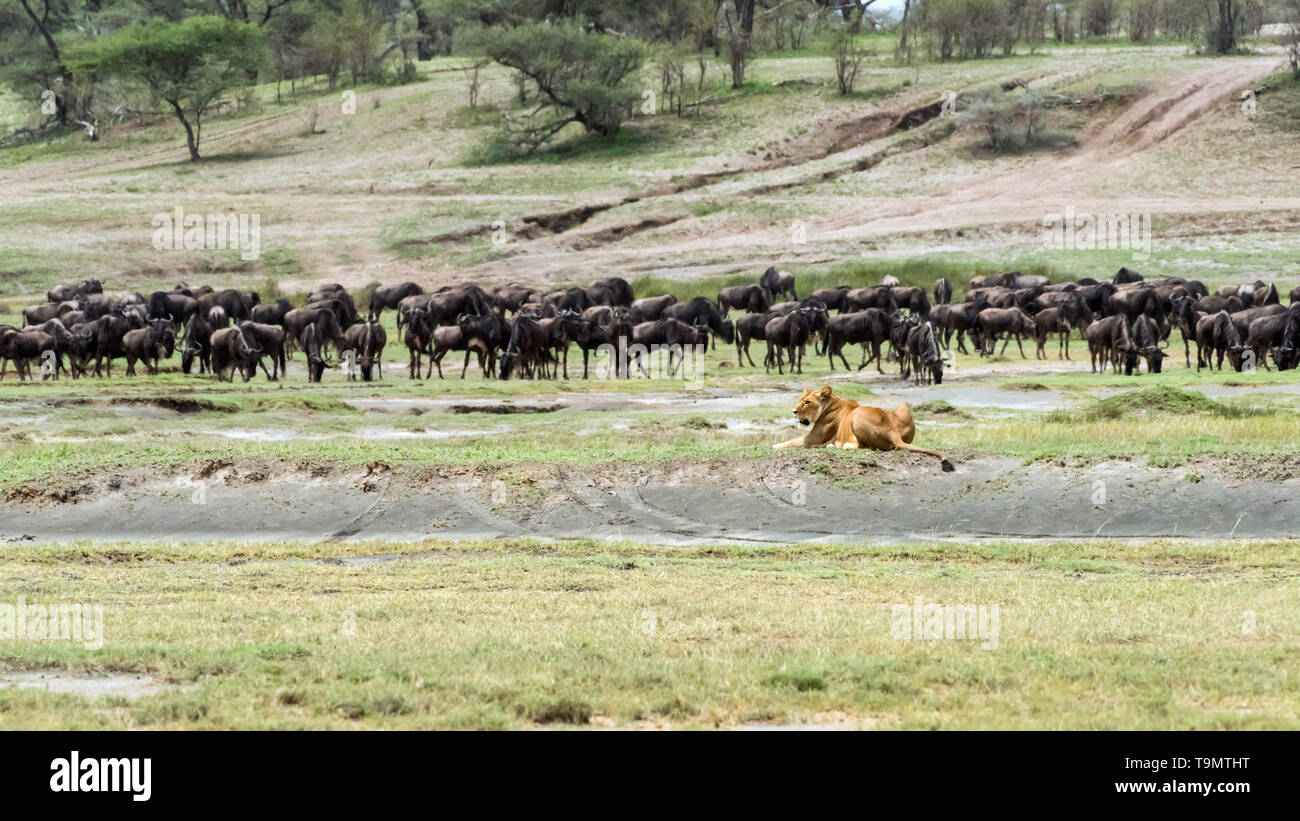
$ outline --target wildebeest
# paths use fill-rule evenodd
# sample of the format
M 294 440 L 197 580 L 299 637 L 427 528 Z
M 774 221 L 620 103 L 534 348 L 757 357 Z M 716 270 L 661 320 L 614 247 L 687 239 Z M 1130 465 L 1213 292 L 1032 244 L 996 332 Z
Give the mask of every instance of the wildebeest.
M 547 335 L 534 317 L 521 312 L 512 323 L 511 332 L 504 349 L 498 360 L 499 366 L 499 378 L 507 381 L 517 366 L 522 367 L 525 373 L 531 377 L 535 368 L 544 367 L 545 345 Z
M 735 321 L 735 342 L 737 350 L 738 365 L 744 367 L 744 358 L 748 358 L 750 366 L 756 366 L 749 351 L 749 344 L 752 339 L 765 340 L 765 330 L 767 323 L 781 314 L 775 311 L 761 313 L 746 313 Z
M 47 292 L 47 302 L 55 303 L 72 300 L 79 296 L 103 293 L 102 283 L 96 279 L 87 279 L 79 283 L 55 286 Z
M 891 288 L 877 286 L 850 290 L 845 296 L 843 311 L 848 312 L 855 312 L 864 310 L 868 308 L 878 308 L 892 314 L 898 307 Z
M 263 324 L 283 326 L 285 315 L 294 309 L 289 300 L 284 298 L 279 298 L 274 304 L 259 304 L 253 307 L 251 314 L 252 321 Z
M 1139 273 L 1125 267 L 1121 267 L 1114 276 L 1112 281 L 1116 284 L 1130 283 L 1143 281 L 1144 277 Z
M 811 334 L 809 318 L 810 309 L 800 308 L 770 320 L 765 328 L 765 336 L 767 344 L 767 355 L 765 359 L 765 369 L 770 373 L 770 367 L 774 362 L 778 367 L 778 373 L 783 375 L 783 352 L 788 353 L 792 372 L 802 373 L 802 360 L 803 350 Z
M 1000 355 L 1003 355 L 1012 336 L 1016 339 L 1022 358 L 1026 358 L 1023 352 L 1022 340 L 1026 337 L 1033 338 L 1037 335 L 1034 320 L 1018 306 L 1014 308 L 990 308 L 980 311 L 976 318 L 975 329 L 984 345 L 983 354 L 992 355 L 999 337 L 1005 335 L 1004 343 Z
M 825 305 L 828 310 L 834 310 L 843 313 L 844 309 L 845 298 L 847 294 L 851 289 L 849 286 L 837 286 L 833 288 L 826 288 L 818 289 L 812 293 L 810 298 L 818 301 Z
M 618 277 L 608 277 L 593 281 L 586 290 L 590 304 L 627 307 L 633 303 L 634 299 L 633 289 L 625 279 Z
M 468 350 L 474 350 L 478 353 L 480 367 L 486 378 L 495 373 L 497 352 L 507 342 L 510 331 L 509 324 L 498 314 L 489 313 L 481 315 L 464 314 L 458 317 L 457 324 L 461 330 L 467 349 L 466 361 L 468 362 Z M 462 379 L 465 374 L 465 367 L 462 368 Z
M 936 305 L 931 309 L 930 320 L 935 327 L 941 329 L 940 337 L 944 348 L 950 348 L 953 335 L 956 334 L 958 351 L 968 353 L 964 344 L 965 335 L 970 332 L 973 345 L 978 349 L 981 345 L 976 332 L 976 322 L 979 312 L 988 306 L 984 300 L 979 301 Z
M 378 376 L 382 380 L 382 352 L 387 340 L 386 332 L 380 323 L 368 321 L 354 325 L 344 331 L 344 343 L 347 348 L 353 351 L 363 380 L 368 382 L 373 380 L 375 366 L 378 366 Z M 349 373 L 349 379 L 354 378 L 355 374 Z
M 565 289 L 556 290 L 543 295 L 542 300 L 543 304 L 548 304 L 554 306 L 557 312 L 572 311 L 575 315 L 580 314 L 592 304 L 585 289 L 578 287 Z
M 1132 374 L 1137 365 L 1137 352 L 1132 343 L 1127 319 L 1120 315 L 1114 315 L 1096 320 L 1085 330 L 1084 335 L 1089 346 L 1092 372 L 1104 372 L 1107 364 L 1111 365 L 1113 371 L 1118 372 L 1119 358 L 1123 358 L 1126 375 Z
M 1215 368 L 1211 361 L 1217 356 L 1217 369 L 1221 370 L 1225 353 L 1233 370 L 1241 371 L 1244 346 L 1230 315 L 1224 310 L 1201 318 L 1197 324 L 1196 331 L 1198 350 L 1198 372 L 1203 366 Z
M 211 354 L 210 339 L 213 329 L 203 317 L 196 313 L 186 324 L 181 357 L 182 372 L 186 374 L 191 373 L 195 359 L 199 361 L 199 373 L 209 372 L 211 368 Z
M 784 296 L 788 295 L 791 300 L 798 301 L 798 297 L 795 288 L 795 278 L 793 274 L 779 269 L 771 265 L 761 276 L 758 284 L 767 292 L 769 301 L 775 301 L 778 295 Z
M 7 327 L 0 331 L 0 379 L 4 378 L 8 362 L 13 362 L 21 380 L 25 377 L 31 379 L 31 364 L 40 358 L 45 351 L 55 352 L 56 341 L 52 335 L 40 331 L 28 330 L 21 330 L 11 327 Z
M 378 287 L 372 292 L 368 310 L 368 320 L 377 322 L 384 309 L 396 309 L 402 300 L 406 297 L 423 293 L 423 288 L 417 283 L 408 281 L 397 285 Z
M 129 331 L 124 335 L 122 345 L 127 361 L 126 376 L 135 376 L 135 363 L 142 360 L 148 374 L 158 374 L 158 360 L 171 357 L 174 349 L 175 335 L 164 319 L 153 319 L 146 328 Z
M 627 350 L 632 337 L 632 325 L 628 322 L 624 312 L 611 312 L 607 322 L 583 316 L 576 322 L 572 331 L 573 339 L 583 353 L 584 372 L 583 378 L 588 379 L 590 352 L 604 347 L 612 353 L 608 367 L 609 373 L 625 378 L 629 377 L 627 362 Z
M 309 325 L 316 325 L 318 334 L 317 339 L 320 344 L 333 343 L 340 356 L 346 342 L 334 311 L 328 307 L 317 305 L 291 310 L 284 317 L 284 326 L 287 341 L 301 339 L 302 331 Z
M 1300 311 L 1294 308 L 1283 312 L 1259 317 L 1250 322 L 1244 344 L 1246 348 L 1254 352 L 1256 362 L 1267 368 L 1266 356 L 1271 354 L 1279 370 L 1288 370 L 1296 367 L 1297 357 L 1297 337 L 1300 332 Z
M 206 314 L 214 307 L 218 306 L 222 308 L 227 316 L 237 322 L 250 318 L 252 307 L 258 303 L 256 295 L 231 289 L 227 289 L 206 294 L 197 298 L 198 310 Z
M 1162 362 L 1165 355 L 1161 343 L 1159 327 L 1155 319 L 1142 315 L 1134 319 L 1130 328 L 1130 335 L 1133 347 L 1139 356 L 1146 360 L 1148 368 L 1148 373 L 1160 373 L 1162 369 Z
M 735 337 L 734 324 L 726 317 L 726 313 L 715 303 L 705 297 L 696 297 L 687 302 L 677 302 L 665 308 L 662 316 L 675 318 L 688 324 L 706 326 L 726 344 L 731 344 Z
M 279 375 L 286 373 L 285 330 L 279 326 L 247 320 L 238 324 L 245 336 L 259 351 L 257 361 L 269 381 L 276 381 Z M 272 369 L 268 372 L 262 359 L 264 356 L 272 359 Z
M 32 326 L 39 325 L 49 320 L 77 310 L 79 304 L 75 301 L 66 301 L 55 303 L 49 303 L 33 306 L 23 309 L 22 314 L 25 325 Z
M 908 334 L 906 346 L 906 355 L 910 357 L 917 384 L 942 383 L 943 362 L 932 326 L 927 320 L 911 329 Z
M 907 310 L 924 321 L 929 318 L 931 306 L 928 298 L 923 289 L 916 287 L 894 287 L 892 295 L 898 307 Z
M 323 342 L 315 325 L 307 325 L 298 341 L 298 345 L 303 351 L 307 360 L 308 376 L 308 381 L 312 383 L 319 383 L 322 379 L 324 371 L 328 364 L 328 360 L 323 346 Z
M 648 379 L 650 375 L 645 363 L 645 354 L 657 348 L 668 350 L 669 379 L 675 375 L 677 368 L 684 365 L 688 348 L 694 351 L 694 346 L 703 346 L 707 340 L 707 330 L 680 321 L 670 317 L 657 320 L 638 323 L 632 327 L 632 345 L 628 351 L 638 368 Z
M 950 281 L 945 278 L 940 278 L 935 281 L 933 288 L 934 301 L 935 305 L 948 304 L 952 302 L 953 289 Z
M 183 325 L 199 310 L 199 301 L 192 297 L 178 292 L 155 291 L 150 295 L 147 305 L 147 318 L 152 319 L 160 319 L 174 324 L 178 327 Z
M 863 353 L 862 361 L 857 370 L 862 369 L 874 359 L 877 364 L 878 372 L 884 373 L 882 366 L 881 345 L 890 338 L 893 323 L 889 315 L 882 310 L 873 308 L 858 312 L 842 314 L 829 319 L 825 333 L 824 348 L 832 370 L 834 357 L 839 356 L 846 370 L 851 369 L 843 354 L 843 346 L 847 344 L 861 344 Z
M 772 302 L 771 294 L 759 285 L 741 285 L 725 287 L 719 291 L 717 301 L 724 311 L 737 310 L 749 313 L 763 313 L 768 310 Z
M 498 311 L 502 316 L 508 311 L 516 314 L 524 304 L 535 294 L 533 289 L 513 283 L 509 284 L 495 288 L 492 293 L 492 300 Z
M 249 382 L 257 366 L 257 359 L 261 352 L 247 339 L 239 325 L 228 327 L 213 331 L 210 339 L 212 352 L 212 372 L 219 381 L 233 381 L 236 369 L 242 376 L 244 382 Z M 229 379 L 225 378 L 229 372 Z

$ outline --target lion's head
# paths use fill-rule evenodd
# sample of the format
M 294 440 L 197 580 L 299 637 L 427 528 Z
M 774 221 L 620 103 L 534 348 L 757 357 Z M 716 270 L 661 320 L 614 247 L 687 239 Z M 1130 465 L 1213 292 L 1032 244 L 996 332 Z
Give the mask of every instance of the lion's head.
M 805 389 L 793 411 L 801 424 L 806 426 L 814 424 L 821 416 L 832 399 L 832 391 L 829 385 L 817 390 Z

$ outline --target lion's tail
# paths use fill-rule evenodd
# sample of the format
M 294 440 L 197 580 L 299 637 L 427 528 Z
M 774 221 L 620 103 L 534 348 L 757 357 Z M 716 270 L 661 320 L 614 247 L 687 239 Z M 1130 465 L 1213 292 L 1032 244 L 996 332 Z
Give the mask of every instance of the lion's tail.
M 905 404 L 890 412 L 898 422 L 902 430 L 908 431 L 911 435 L 896 438 L 893 443 L 896 448 L 926 454 L 940 459 L 942 470 L 946 472 L 953 471 L 954 467 L 948 459 L 941 453 L 937 451 L 918 447 L 911 444 L 915 429 L 914 421 L 909 405 Z

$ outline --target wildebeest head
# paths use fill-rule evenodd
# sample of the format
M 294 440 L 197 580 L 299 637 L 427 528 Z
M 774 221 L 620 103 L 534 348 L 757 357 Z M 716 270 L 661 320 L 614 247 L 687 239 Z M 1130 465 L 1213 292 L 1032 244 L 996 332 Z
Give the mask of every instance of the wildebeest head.
M 825 411 L 826 407 L 830 404 L 832 396 L 832 390 L 830 386 L 825 386 L 818 390 L 805 389 L 795 406 L 793 412 L 801 425 L 808 426 L 815 424 Z

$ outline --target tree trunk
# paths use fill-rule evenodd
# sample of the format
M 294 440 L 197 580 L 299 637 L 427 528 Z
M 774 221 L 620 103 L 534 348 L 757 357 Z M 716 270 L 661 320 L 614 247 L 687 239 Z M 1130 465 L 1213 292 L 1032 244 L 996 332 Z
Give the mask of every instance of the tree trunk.
M 187 144 L 191 162 L 198 162 L 201 158 L 199 152 L 199 140 L 193 127 L 186 117 L 183 110 L 175 100 L 168 100 L 175 114 L 184 127 L 186 132 Z

